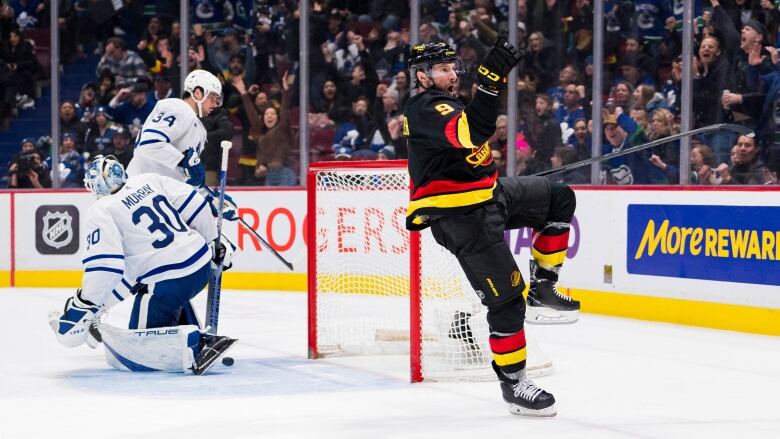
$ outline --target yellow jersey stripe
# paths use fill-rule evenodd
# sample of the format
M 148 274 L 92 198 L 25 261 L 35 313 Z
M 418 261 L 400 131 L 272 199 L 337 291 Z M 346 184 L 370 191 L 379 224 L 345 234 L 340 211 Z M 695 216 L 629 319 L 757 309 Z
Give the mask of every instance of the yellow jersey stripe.
M 457 124 L 457 136 L 459 141 L 463 147 L 468 148 L 478 148 L 478 146 L 473 143 L 471 139 L 469 126 L 467 116 L 465 112 L 461 112 Z
M 460 193 L 438 195 L 426 197 L 418 200 L 411 200 L 407 209 L 407 216 L 411 216 L 416 211 L 422 208 L 430 207 L 443 208 L 448 208 L 466 206 L 481 203 L 493 199 L 493 192 L 496 186 L 496 182 L 489 188 Z

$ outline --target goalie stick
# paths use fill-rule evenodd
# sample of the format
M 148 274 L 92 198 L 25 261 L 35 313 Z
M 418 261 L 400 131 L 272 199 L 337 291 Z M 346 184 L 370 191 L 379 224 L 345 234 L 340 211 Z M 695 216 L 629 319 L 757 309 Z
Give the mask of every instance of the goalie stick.
M 582 160 L 577 162 L 562 166 L 561 168 L 547 170 L 534 174 L 536 176 L 545 176 L 568 171 L 606 160 L 646 149 L 663 144 L 685 137 L 723 129 L 735 132 L 741 135 L 753 137 L 756 134 L 748 128 L 740 125 L 725 123 L 706 126 L 686 132 L 674 135 L 625 149 Z
M 223 267 L 221 260 L 210 279 L 209 284 L 207 302 L 207 319 L 208 331 L 213 334 L 217 333 L 219 314 L 219 306 L 221 290 L 221 280 Z M 215 251 L 219 252 L 219 248 L 222 238 L 222 216 L 224 208 L 226 179 L 229 151 L 232 146 L 232 142 L 228 141 L 221 141 L 222 155 L 220 173 L 220 182 L 218 198 L 217 233 Z

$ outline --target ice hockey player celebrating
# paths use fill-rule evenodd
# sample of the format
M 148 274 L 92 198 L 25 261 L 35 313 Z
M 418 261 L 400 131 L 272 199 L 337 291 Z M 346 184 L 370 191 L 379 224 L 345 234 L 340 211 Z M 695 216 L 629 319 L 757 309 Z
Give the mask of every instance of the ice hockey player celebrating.
M 494 133 L 500 93 L 506 88 L 506 76 L 522 57 L 502 33 L 477 69 L 478 92 L 466 108 L 456 97 L 459 74 L 463 73 L 456 52 L 446 43 L 427 43 L 411 47 L 409 63 L 416 94 L 408 100 L 403 133 L 408 141 L 409 156 L 408 165 L 412 183 L 406 226 L 411 230 L 421 230 L 429 226 L 436 241 L 455 255 L 476 293 L 488 309 L 487 318 L 490 329 L 489 344 L 493 353 L 493 367 L 500 381 L 503 397 L 513 415 L 552 416 L 556 414 L 553 395 L 543 390 L 526 378 L 526 344 L 523 322 L 562 323 L 576 322 L 579 303 L 559 293 L 554 286 L 568 246 L 569 227 L 575 208 L 575 195 L 566 185 L 552 184 L 543 177 L 509 177 L 500 179 L 487 140 Z M 524 297 L 526 286 L 504 237 L 504 231 L 528 226 L 534 229 L 528 309 Z
M 85 186 L 99 198 L 86 213 L 86 247 L 83 258 L 84 271 L 81 288 L 65 304 L 64 311 L 50 314 L 50 324 L 60 342 L 72 348 L 87 342 L 93 347 L 102 340 L 109 364 L 119 369 L 134 371 L 191 371 L 196 374 L 204 373 L 236 340 L 226 337 L 206 334 L 201 331 L 190 300 L 204 288 L 211 274 L 211 264 L 222 264 L 225 269 L 230 267 L 231 247 L 218 242 L 215 221 L 209 209 L 204 209 L 207 202 L 193 187 L 171 178 L 150 173 L 141 174 L 128 178 L 122 165 L 111 156 L 97 156 L 90 166 L 84 179 Z M 145 286 L 147 294 L 135 294 L 128 331 L 100 323 L 99 317 L 113 306 L 132 295 L 135 284 Z

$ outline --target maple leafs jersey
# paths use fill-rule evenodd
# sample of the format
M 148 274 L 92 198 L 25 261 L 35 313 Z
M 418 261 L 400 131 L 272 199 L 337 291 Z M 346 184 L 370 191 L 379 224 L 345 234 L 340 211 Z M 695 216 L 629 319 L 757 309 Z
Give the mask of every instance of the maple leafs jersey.
M 90 207 L 86 215 L 86 249 L 83 254 L 84 273 L 82 283 L 82 297 L 97 305 L 111 306 L 129 296 L 132 286 L 138 283 L 151 284 L 165 280 L 185 277 L 209 263 L 212 257 L 208 243 L 216 239 L 217 234 L 215 222 L 205 199 L 191 186 L 168 177 L 147 173 L 130 177 L 122 188 L 114 194 L 100 198 Z
M 134 152 L 134 156 L 126 170 L 128 175 L 132 176 L 144 173 L 154 173 L 173 178 L 180 181 L 187 181 L 187 176 L 179 165 L 187 150 L 193 149 L 198 158 L 205 147 L 207 133 L 204 126 L 190 106 L 182 100 L 177 98 L 169 98 L 158 101 L 154 108 L 147 118 L 137 141 Z

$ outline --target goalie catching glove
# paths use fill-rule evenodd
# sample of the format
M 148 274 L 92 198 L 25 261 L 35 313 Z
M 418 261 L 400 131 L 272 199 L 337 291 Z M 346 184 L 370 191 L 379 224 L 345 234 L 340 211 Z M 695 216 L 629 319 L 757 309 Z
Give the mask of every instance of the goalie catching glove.
M 514 66 L 518 64 L 522 57 L 516 48 L 508 42 L 507 33 L 503 31 L 498 37 L 495 44 L 486 55 L 483 61 L 477 68 L 477 79 L 480 89 L 491 94 L 496 95 L 502 90 L 506 88 L 506 77 Z
M 92 323 L 98 320 L 103 311 L 102 307 L 81 298 L 81 289 L 77 289 L 75 296 L 67 298 L 63 312 L 55 311 L 49 314 L 49 324 L 55 335 L 60 343 L 67 347 L 76 347 L 86 342 L 91 348 L 95 348 L 99 342 L 90 332 L 89 328 Z

